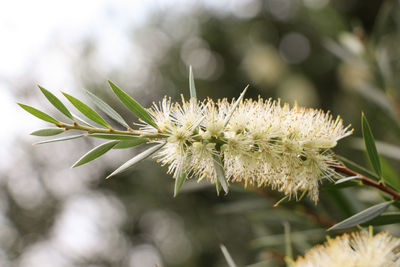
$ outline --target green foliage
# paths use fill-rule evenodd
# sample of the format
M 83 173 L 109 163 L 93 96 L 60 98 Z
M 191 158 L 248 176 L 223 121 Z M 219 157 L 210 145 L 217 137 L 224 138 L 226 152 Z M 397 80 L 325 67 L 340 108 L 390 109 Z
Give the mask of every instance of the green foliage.
M 180 169 L 176 178 L 175 177 L 174 193 L 174 197 L 176 197 L 182 187 L 184 183 L 187 178 L 187 175 L 185 171 Z
M 28 112 L 34 116 L 35 116 L 40 119 L 50 123 L 56 124 L 60 123 L 58 121 L 49 115 L 37 109 L 27 105 L 20 103 L 18 103 L 18 105 Z
M 126 171 L 128 169 L 132 167 L 143 160 L 150 156 L 159 150 L 163 145 L 164 147 L 165 143 L 161 143 L 150 148 L 139 154 L 116 169 L 116 170 L 109 175 L 108 174 L 107 179 L 111 177 Z
M 381 178 L 382 178 L 382 172 L 380 160 L 376 147 L 374 138 L 371 130 L 367 120 L 363 112 L 362 114 L 362 120 L 361 118 L 362 124 L 362 132 L 365 144 L 365 145 L 369 160 L 375 171 L 377 175 Z
M 143 120 L 145 122 L 151 125 L 155 128 L 157 128 L 157 126 L 154 121 L 150 114 L 137 102 L 126 93 L 113 83 L 110 81 L 108 81 L 110 86 L 114 92 L 121 101 L 121 102 L 125 104 L 125 106 L 139 118 Z
M 228 183 L 226 178 L 224 169 L 223 168 L 223 164 L 219 156 L 218 155 L 214 155 L 214 166 L 216 171 L 217 177 L 217 178 L 216 184 L 218 195 L 220 191 L 220 187 L 221 185 L 226 195 L 229 192 Z
M 190 97 L 196 99 L 197 99 L 197 97 L 195 85 L 193 73 L 192 66 L 190 66 L 189 73 L 189 81 Z
M 110 150 L 117 144 L 120 142 L 116 140 L 114 140 L 102 144 L 94 148 L 84 155 L 75 163 L 74 163 L 72 167 L 77 167 L 87 163 L 101 156 Z
M 384 202 L 373 206 L 358 213 L 334 225 L 327 230 L 328 231 L 334 230 L 338 230 L 350 228 L 367 222 L 377 217 L 388 209 L 388 208 L 393 202 L 391 201 L 387 201 L 389 202 Z
M 74 119 L 72 115 L 63 103 L 53 94 L 49 91 L 39 85 L 38 86 L 41 91 L 51 104 L 55 107 L 62 113 L 69 118 L 73 120 Z
M 59 128 L 45 128 L 43 129 L 37 130 L 31 133 L 31 135 L 40 136 L 52 136 L 57 135 L 61 133 L 65 132 L 65 129 Z
M 98 97 L 89 91 L 85 90 L 86 93 L 97 107 L 105 113 L 116 121 L 120 123 L 121 125 L 127 127 L 125 128 L 130 128 L 128 124 L 126 122 L 122 117 L 122 116 L 117 113 L 114 109 Z
M 49 143 L 65 141 L 70 140 L 76 139 L 82 137 L 86 135 L 84 134 L 80 134 L 76 135 L 73 135 L 60 138 L 47 140 L 34 143 L 34 145 L 44 144 Z
M 108 128 L 110 128 L 110 125 L 96 112 L 87 105 L 82 102 L 76 98 L 68 94 L 63 92 L 64 96 L 84 115 L 88 118 L 97 123 Z

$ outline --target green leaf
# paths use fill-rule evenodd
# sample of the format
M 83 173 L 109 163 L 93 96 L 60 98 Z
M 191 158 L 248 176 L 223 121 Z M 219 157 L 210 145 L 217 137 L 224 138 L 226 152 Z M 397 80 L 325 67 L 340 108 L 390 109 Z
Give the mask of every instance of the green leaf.
M 114 141 L 110 141 L 102 144 L 94 148 L 80 158 L 72 167 L 74 168 L 87 163 L 101 156 L 110 150 L 117 144 L 120 142 L 115 140 Z
M 83 114 L 88 118 L 97 123 L 100 125 L 110 128 L 110 125 L 96 112 L 91 108 L 76 98 L 68 94 L 63 92 L 63 95 Z
M 49 115 L 37 109 L 27 105 L 25 105 L 21 103 L 17 103 L 18 105 L 31 114 L 37 117 L 38 118 L 50 123 L 57 124 L 59 124 L 59 122 L 55 119 Z
M 220 247 L 221 250 L 229 267 L 237 267 L 237 266 L 234 261 L 229 252 L 225 246 L 221 244 Z
M 189 83 L 190 93 L 190 97 L 193 98 L 197 99 L 196 89 L 195 86 L 194 77 L 192 69 L 192 66 L 190 66 L 189 71 Z
M 352 170 L 367 177 L 377 181 L 379 180 L 379 177 L 377 176 L 373 173 L 363 167 L 352 161 L 344 157 L 336 155 L 335 157 L 339 160 L 344 163 L 344 165 L 351 169 Z
M 74 119 L 72 115 L 63 103 L 53 94 L 49 91 L 39 85 L 38 86 L 39 88 L 50 103 L 62 113 L 69 118 L 73 120 Z
M 98 97 L 89 91 L 85 90 L 85 91 L 87 94 L 91 99 L 96 106 L 105 113 L 113 119 L 121 124 L 121 125 L 127 127 L 125 128 L 130 128 L 128 124 L 126 122 L 115 110 L 102 100 Z
M 143 144 L 148 142 L 149 140 L 145 138 L 139 138 L 135 140 L 123 140 L 118 143 L 113 149 L 124 149 L 129 148 Z
M 126 93 L 113 83 L 110 81 L 108 81 L 112 89 L 117 96 L 126 107 L 136 115 L 136 116 L 155 128 L 157 128 L 157 126 L 150 114 L 137 102 Z
M 176 197 L 183 185 L 187 177 L 187 176 L 184 170 L 180 170 L 175 180 L 174 193 L 174 197 Z
M 365 145 L 369 160 L 375 171 L 380 178 L 382 177 L 382 173 L 380 161 L 378 153 L 376 147 L 373 135 L 367 120 L 363 112 L 362 114 L 362 132 L 365 144 Z
M 400 223 L 400 212 L 386 212 L 384 213 L 383 213 L 379 216 L 375 218 L 368 222 L 369 223 L 362 226 L 365 226 L 371 225 L 375 226 L 379 226 L 392 224 L 396 224 Z
M 89 137 L 105 139 L 112 140 L 131 140 L 144 139 L 139 137 L 131 135 L 117 134 L 99 134 L 95 133 L 97 134 L 88 134 L 87 136 Z
M 219 156 L 215 155 L 214 156 L 214 167 L 216 171 L 217 177 L 217 187 L 219 183 L 222 187 L 226 195 L 229 192 L 227 179 L 226 178 L 225 173 L 222 162 Z M 218 191 L 218 188 L 217 189 Z
M 58 128 L 45 128 L 43 129 L 42 129 L 32 132 L 31 135 L 40 136 L 53 136 L 59 134 L 66 131 L 64 130 L 66 129 Z
M 225 121 L 224 122 L 224 126 L 225 128 L 228 124 L 234 112 L 239 104 L 243 98 L 246 92 L 249 87 L 249 85 L 248 84 L 240 95 L 239 97 L 233 105 L 232 108 L 229 113 L 226 117 Z
M 107 176 L 107 179 L 118 174 L 123 172 L 132 167 L 143 160 L 156 152 L 160 149 L 165 145 L 165 143 L 161 143 L 150 148 L 139 154 L 133 158 L 122 165 L 114 171 L 114 172 Z
M 394 201 L 387 201 L 389 202 L 384 202 L 373 206 L 368 208 L 336 224 L 328 229 L 327 231 L 345 229 L 353 227 L 357 225 L 365 223 L 369 221 L 383 213 L 393 202 Z
M 34 145 L 44 144 L 48 143 L 57 142 L 63 141 L 70 140 L 78 138 L 85 136 L 84 134 L 79 134 L 81 135 L 73 135 L 60 138 L 47 140 L 38 142 L 33 144 Z

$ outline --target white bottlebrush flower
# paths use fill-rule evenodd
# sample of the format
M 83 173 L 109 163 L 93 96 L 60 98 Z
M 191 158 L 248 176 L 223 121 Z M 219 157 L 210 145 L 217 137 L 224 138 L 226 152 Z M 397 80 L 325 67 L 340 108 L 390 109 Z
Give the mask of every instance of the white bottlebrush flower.
M 338 117 L 335 121 L 331 115 L 320 110 L 302 108 L 297 106 L 281 105 L 280 101 L 264 100 L 260 98 L 256 101 L 247 99 L 235 107 L 235 101 L 229 102 L 225 99 L 221 101 L 215 102 L 209 99 L 201 103 L 193 98 L 180 104 L 171 104 L 170 100 L 165 98 L 159 106 L 154 106 L 150 112 L 159 128 L 159 132 L 167 136 L 165 145 L 159 152 L 157 156 L 163 164 L 169 165 L 168 173 L 173 173 L 175 178 L 183 172 L 190 178 L 207 179 L 214 184 L 217 180 L 217 173 L 214 169 L 213 161 L 216 155 L 222 159 L 225 174 L 228 181 L 241 183 L 245 185 L 268 186 L 290 195 L 297 197 L 299 193 L 307 193 L 315 203 L 318 199 L 318 185 L 322 178 L 328 178 L 335 174 L 332 167 L 335 163 L 330 151 L 340 139 L 351 134 L 349 127 L 344 127 L 342 120 Z M 145 126 L 141 131 L 146 132 L 153 131 L 150 126 Z
M 299 257 L 294 263 L 289 266 L 294 267 L 365 267 L 389 267 L 400 266 L 400 239 L 391 236 L 387 233 L 380 233 L 374 236 L 366 231 L 352 233 L 351 235 L 345 234 L 334 239 L 328 240 L 325 244 L 316 246 L 307 252 L 304 257 Z

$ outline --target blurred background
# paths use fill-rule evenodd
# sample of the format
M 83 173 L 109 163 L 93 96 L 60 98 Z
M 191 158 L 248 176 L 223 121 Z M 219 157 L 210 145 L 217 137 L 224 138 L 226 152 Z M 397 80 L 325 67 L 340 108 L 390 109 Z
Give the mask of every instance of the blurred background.
M 83 139 L 37 146 L 30 145 L 40 139 L 28 133 L 47 126 L 18 107 L 17 101 L 37 107 L 57 117 L 57 112 L 41 94 L 35 84 L 40 84 L 61 98 L 61 90 L 85 100 L 82 87 L 96 93 L 130 121 L 136 120 L 113 96 L 107 85 L 107 79 L 111 79 L 146 107 L 167 95 L 178 101 L 181 93 L 188 97 L 188 67 L 192 64 L 199 98 L 236 97 L 250 83 L 247 97 L 280 98 L 286 102 L 327 110 L 341 117 L 355 128 L 354 137 L 343 140 L 336 151 L 367 167 L 361 144 L 359 126 L 361 110 L 365 112 L 378 141 L 378 150 L 383 154 L 384 174 L 395 176 L 399 168 L 394 164 L 400 159 L 399 144 L 399 72 L 400 16 L 399 1 L 345 0 L 150 0 L 146 1 L 111 0 L 83 1 L 17 0 L 0 2 L 0 109 L 2 129 L 0 133 L 0 266 L 46 267 L 93 266 L 123 266 L 136 267 L 159 266 L 227 266 L 219 247 L 223 243 L 239 266 L 284 266 L 284 222 L 290 223 L 295 256 L 325 239 L 326 228 L 379 200 L 380 195 L 372 190 L 349 188 L 338 191 L 322 186 L 321 200 L 317 206 L 307 200 L 283 203 L 276 209 L 272 205 L 283 196 L 270 190 L 258 191 L 233 186 L 229 195 L 217 197 L 214 187 L 188 182 L 179 196 L 173 199 L 173 181 L 164 169 L 149 159 L 124 175 L 105 181 L 106 175 L 143 148 L 114 151 L 87 165 L 74 169 L 69 168 L 79 157 L 95 145 L 96 141 Z M 399 228 L 387 226 L 393 235 L 400 234 Z

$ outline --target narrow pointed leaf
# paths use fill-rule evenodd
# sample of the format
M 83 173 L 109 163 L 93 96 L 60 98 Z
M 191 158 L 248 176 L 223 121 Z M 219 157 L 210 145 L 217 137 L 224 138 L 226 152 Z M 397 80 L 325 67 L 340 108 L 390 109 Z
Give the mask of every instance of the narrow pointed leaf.
M 91 108 L 76 98 L 68 94 L 63 92 L 63 95 L 83 114 L 88 118 L 97 123 L 108 128 L 110 128 L 109 124 L 96 112 Z
M 386 212 L 384 213 L 383 213 L 379 216 L 375 218 L 368 222 L 368 225 L 363 225 L 366 226 L 370 225 L 374 226 L 378 226 L 394 224 L 399 224 L 400 222 L 400 212 Z
M 110 81 L 108 81 L 112 89 L 117 96 L 125 106 L 139 118 L 142 120 L 155 128 L 157 128 L 157 126 L 150 114 L 136 101 L 132 98 L 120 88 Z
M 72 115 L 63 103 L 53 94 L 49 91 L 39 85 L 38 86 L 39 88 L 50 103 L 62 113 L 69 118 L 73 120 L 73 116 Z
M 145 138 L 138 138 L 134 140 L 124 140 L 120 141 L 117 145 L 112 148 L 114 149 L 124 149 L 134 147 L 148 142 L 149 140 Z
M 81 135 L 73 135 L 65 137 L 54 139 L 47 140 L 38 142 L 33 144 L 34 145 L 44 144 L 48 143 L 64 141 L 70 140 L 82 137 L 85 135 L 83 134 L 79 134 Z
M 378 153 L 376 147 L 374 138 L 371 130 L 367 120 L 364 114 L 362 114 L 362 132 L 366 149 L 368 156 L 370 162 L 374 169 L 376 173 L 379 177 L 382 177 L 382 173 L 380 161 Z
M 348 181 L 363 178 L 360 176 L 349 176 L 351 177 L 346 177 L 338 180 L 334 183 L 336 184 L 340 184 Z
M 391 201 L 387 201 L 389 202 L 384 202 L 373 206 L 358 213 L 336 224 L 327 230 L 327 231 L 345 229 L 353 227 L 357 225 L 365 223 L 375 218 L 387 210 L 387 209 L 393 202 Z
M 42 129 L 32 132 L 31 135 L 40 136 L 53 136 L 59 134 L 66 131 L 64 130 L 66 129 L 58 128 L 45 128 L 43 129 Z
M 174 197 L 176 197 L 183 185 L 185 181 L 187 176 L 185 172 L 186 171 L 181 170 L 177 176 L 175 180 L 174 193 Z
M 112 173 L 108 176 L 107 175 L 107 179 L 109 178 L 125 171 L 129 168 L 133 167 L 136 164 L 140 162 L 146 158 L 150 156 L 156 152 L 160 149 L 166 144 L 164 143 L 160 144 L 159 144 L 152 147 L 139 154 L 133 158 L 122 165 L 118 168 Z
M 97 134 L 88 134 L 87 136 L 89 137 L 105 139 L 112 140 L 131 140 L 142 139 L 142 138 L 135 136 L 131 135 L 117 134 L 99 134 L 95 133 Z
M 94 148 L 80 158 L 72 167 L 74 168 L 87 163 L 101 156 L 110 150 L 117 144 L 120 142 L 116 140 L 114 140 L 102 144 Z
M 216 155 L 214 155 L 214 167 L 216 171 L 217 177 L 217 187 L 219 182 L 220 186 L 221 185 L 226 195 L 229 192 L 227 178 L 226 180 L 225 172 L 223 168 L 223 165 L 220 158 Z
M 131 128 L 129 126 L 123 118 L 110 106 L 101 99 L 89 91 L 85 90 L 86 94 L 90 97 L 94 104 L 101 110 L 113 119 L 119 123 L 123 126 L 127 128 Z
M 231 111 L 229 113 L 226 117 L 225 121 L 224 122 L 224 126 L 225 128 L 228 124 L 233 114 L 237 107 L 240 103 L 244 96 L 249 86 L 250 85 L 247 85 L 236 101 L 232 107 Z
M 237 266 L 234 261 L 229 252 L 225 246 L 221 244 L 220 247 L 221 250 L 229 267 L 237 267 Z
M 31 114 L 37 117 L 38 118 L 50 123 L 56 124 L 60 123 L 57 120 L 43 112 L 37 109 L 27 105 L 21 103 L 17 103 L 18 105 Z
M 190 66 L 189 73 L 189 83 L 190 93 L 190 97 L 193 98 L 197 99 L 196 89 L 195 86 L 194 77 L 193 73 L 192 66 Z

